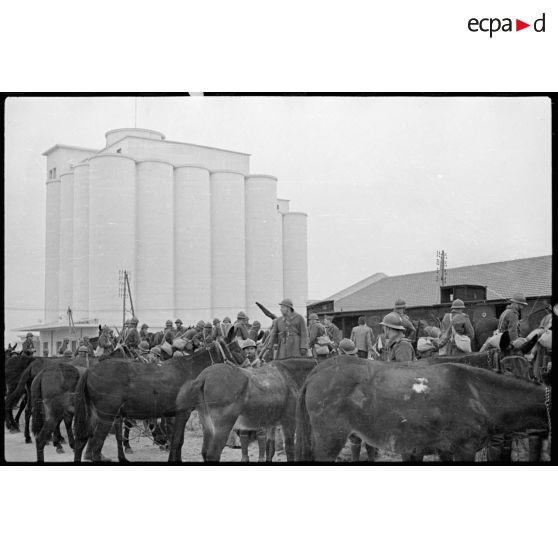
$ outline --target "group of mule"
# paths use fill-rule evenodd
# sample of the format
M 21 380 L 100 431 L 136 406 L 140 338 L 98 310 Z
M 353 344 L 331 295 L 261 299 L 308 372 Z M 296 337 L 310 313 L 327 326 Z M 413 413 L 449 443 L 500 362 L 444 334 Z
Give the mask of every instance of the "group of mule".
M 76 463 L 81 461 L 85 450 L 91 461 L 101 461 L 104 441 L 113 427 L 116 435 L 119 461 L 127 462 L 122 431 L 123 421 L 148 420 L 157 417 L 171 421 L 169 461 L 180 462 L 186 424 L 192 412 L 197 409 L 203 431 L 202 457 L 204 461 L 219 461 L 232 429 L 257 430 L 281 426 L 287 461 L 335 461 L 350 435 L 354 434 L 375 448 L 400 454 L 404 460 L 420 460 L 425 454 L 437 454 L 441 461 L 474 461 L 476 452 L 485 447 L 493 436 L 533 430 L 544 432 L 549 430 L 548 388 L 528 380 L 492 370 L 488 353 L 431 358 L 408 363 L 372 361 L 342 354 L 318 363 L 312 358 L 303 357 L 271 361 L 256 369 L 240 368 L 243 356 L 231 330 L 228 339 L 219 339 L 190 355 L 154 364 L 122 358 L 118 355 L 86 361 L 6 355 L 6 426 L 15 428 L 19 416 L 14 420 L 12 410 L 21 397 L 29 399 L 26 415 L 32 414 L 38 462 L 44 460 L 44 446 L 52 434 L 54 446 L 61 444 L 60 423 L 64 421 Z M 272 434 L 266 446 L 265 460 L 271 461 L 275 452 Z M 31 441 L 26 419 L 26 441 Z

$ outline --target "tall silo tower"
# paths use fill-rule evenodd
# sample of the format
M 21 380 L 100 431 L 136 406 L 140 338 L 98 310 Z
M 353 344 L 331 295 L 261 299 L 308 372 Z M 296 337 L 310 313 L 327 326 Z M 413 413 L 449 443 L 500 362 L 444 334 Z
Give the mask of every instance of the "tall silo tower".
M 283 257 L 284 283 L 283 288 L 284 296 L 292 299 L 296 310 L 300 313 L 304 313 L 308 297 L 308 290 L 307 237 L 307 214 L 300 212 L 291 212 L 283 214 Z
M 175 168 L 174 175 L 174 316 L 183 320 L 184 324 L 191 324 L 200 319 L 208 320 L 212 318 L 211 283 L 211 215 L 210 192 L 210 171 L 202 166 L 180 165 Z
M 279 257 L 283 257 L 277 233 L 277 178 L 267 175 L 248 175 L 245 180 L 245 208 L 246 292 L 246 310 L 251 320 L 256 319 L 261 322 L 267 320 L 262 315 L 255 303 L 259 302 L 268 307 L 276 306 L 282 295 L 282 269 Z

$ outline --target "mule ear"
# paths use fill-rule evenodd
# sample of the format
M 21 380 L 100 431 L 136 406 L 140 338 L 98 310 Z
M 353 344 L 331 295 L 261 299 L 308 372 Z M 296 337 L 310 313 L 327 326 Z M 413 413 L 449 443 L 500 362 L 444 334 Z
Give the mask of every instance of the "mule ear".
M 500 350 L 504 350 L 508 348 L 510 344 L 510 337 L 509 332 L 507 329 L 501 336 L 499 346 Z
M 257 339 L 258 341 L 262 339 L 264 336 L 265 333 L 262 329 L 258 335 Z
M 235 331 L 234 333 L 234 328 L 235 327 L 231 326 L 226 336 L 227 345 L 228 343 L 229 345 L 232 341 L 234 337 Z

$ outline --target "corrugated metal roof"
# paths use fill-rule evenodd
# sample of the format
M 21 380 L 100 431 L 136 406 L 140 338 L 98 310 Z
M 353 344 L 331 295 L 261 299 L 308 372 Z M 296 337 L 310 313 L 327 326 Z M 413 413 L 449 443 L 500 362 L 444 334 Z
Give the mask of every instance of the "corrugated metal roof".
M 447 269 L 446 286 L 464 284 L 487 286 L 487 300 L 508 298 L 516 292 L 521 292 L 527 297 L 550 296 L 552 292 L 552 256 L 536 257 Z M 440 303 L 440 284 L 436 279 L 436 271 L 425 272 L 382 278 L 347 296 L 337 297 L 333 295 L 323 300 L 334 300 L 334 311 L 353 311 L 371 309 L 390 309 L 397 298 L 404 298 L 408 307 L 431 306 Z

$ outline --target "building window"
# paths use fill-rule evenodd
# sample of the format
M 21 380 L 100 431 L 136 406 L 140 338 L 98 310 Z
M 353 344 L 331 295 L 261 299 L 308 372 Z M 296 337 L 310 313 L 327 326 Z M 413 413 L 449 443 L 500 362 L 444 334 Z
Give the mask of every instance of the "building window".
M 52 170 L 52 178 L 55 179 L 56 177 L 56 170 L 55 166 Z
M 72 350 L 75 353 L 77 346 L 77 342 L 78 341 L 74 340 L 71 342 Z
M 116 153 L 121 153 L 122 152 L 122 148 L 118 148 L 116 151 Z

